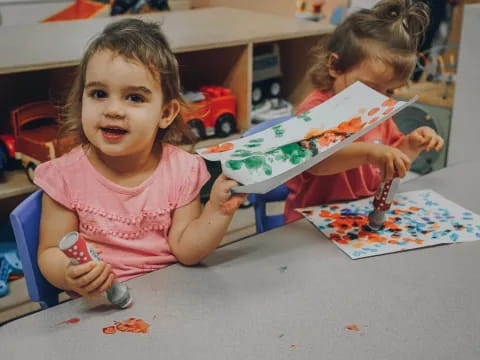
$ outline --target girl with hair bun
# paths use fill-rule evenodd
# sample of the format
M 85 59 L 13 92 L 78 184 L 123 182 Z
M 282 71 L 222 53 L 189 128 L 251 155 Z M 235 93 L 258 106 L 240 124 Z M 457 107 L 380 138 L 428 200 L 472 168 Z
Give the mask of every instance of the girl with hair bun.
M 392 96 L 395 90 L 405 85 L 415 67 L 417 46 L 428 24 L 429 10 L 425 3 L 405 0 L 384 0 L 379 2 L 371 9 L 363 9 L 350 15 L 324 42 L 314 49 L 314 63 L 309 73 L 314 90 L 298 107 L 297 113 L 302 113 L 318 105 L 358 80 L 386 96 Z M 404 136 L 391 118 L 354 142 L 303 173 L 286 182 L 290 192 L 285 207 L 285 222 L 291 222 L 302 217 L 293 209 L 341 201 L 352 200 L 373 195 L 381 182 L 391 180 L 395 174 L 404 178 L 412 162 L 422 150 L 432 150 L 439 151 L 443 145 L 443 139 L 429 127 L 421 127 Z

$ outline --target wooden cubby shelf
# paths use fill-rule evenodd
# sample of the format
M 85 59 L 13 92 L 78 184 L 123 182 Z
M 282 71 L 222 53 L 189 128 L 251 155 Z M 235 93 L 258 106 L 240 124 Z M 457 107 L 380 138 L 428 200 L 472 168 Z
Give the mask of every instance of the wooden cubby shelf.
M 250 118 L 253 48 L 255 43 L 278 42 L 280 48 L 283 89 L 286 98 L 295 106 L 310 89 L 305 75 L 309 50 L 320 38 L 333 30 L 333 26 L 274 15 L 221 7 L 140 15 L 145 19 L 159 22 L 179 60 L 182 83 L 185 90 L 194 90 L 203 85 L 220 85 L 230 88 L 237 99 L 237 126 L 239 133 L 230 138 L 236 137 L 251 126 Z M 0 63 L 0 132 L 9 132 L 9 111 L 22 104 L 38 100 L 50 99 L 61 103 L 72 82 L 72 78 L 84 49 L 92 37 L 101 31 L 109 22 L 116 21 L 118 16 L 76 21 L 0 27 L 0 46 L 2 54 Z M 32 191 L 36 188 L 30 184 L 20 169 L 5 176 L 6 181 L 0 183 L 0 201 L 8 197 L 21 195 Z M 198 147 L 226 141 L 220 138 L 207 140 L 197 145 Z

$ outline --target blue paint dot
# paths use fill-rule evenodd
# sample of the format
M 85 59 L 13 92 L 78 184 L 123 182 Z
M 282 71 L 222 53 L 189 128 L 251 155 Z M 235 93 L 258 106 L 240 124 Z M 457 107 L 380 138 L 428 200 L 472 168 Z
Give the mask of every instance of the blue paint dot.
M 458 234 L 454 233 L 451 233 L 449 236 L 449 237 L 452 241 L 456 242 L 458 238 Z

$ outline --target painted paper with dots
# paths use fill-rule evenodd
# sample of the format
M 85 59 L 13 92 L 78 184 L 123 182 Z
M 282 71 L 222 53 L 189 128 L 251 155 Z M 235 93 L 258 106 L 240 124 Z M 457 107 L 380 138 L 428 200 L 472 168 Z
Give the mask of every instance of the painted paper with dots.
M 200 155 L 209 161 L 221 161 L 223 173 L 243 186 L 232 189 L 237 192 L 254 193 L 265 193 L 311 167 L 366 133 L 409 105 L 415 100 L 404 102 L 391 99 L 379 93 L 360 82 L 356 82 L 330 99 L 315 107 L 286 121 L 247 137 L 197 150 Z
M 350 257 L 355 259 L 437 245 L 480 240 L 480 216 L 460 206 L 431 190 L 422 190 L 397 194 L 394 198 L 390 210 L 386 212 L 386 220 L 383 227 L 378 231 L 371 231 L 366 226 L 368 222 L 368 215 L 373 206 L 371 198 L 350 202 L 298 209 L 300 213 L 322 232 L 330 240 Z

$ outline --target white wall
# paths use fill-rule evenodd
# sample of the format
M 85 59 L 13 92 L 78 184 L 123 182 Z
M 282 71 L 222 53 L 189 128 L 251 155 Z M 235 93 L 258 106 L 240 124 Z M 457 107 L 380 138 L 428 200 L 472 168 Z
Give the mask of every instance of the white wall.
M 479 161 L 480 139 L 480 38 L 480 5 L 466 5 L 464 9 L 464 14 L 459 53 L 459 59 L 457 73 L 456 83 L 449 148 L 447 160 L 448 165 L 460 162 L 473 161 Z

